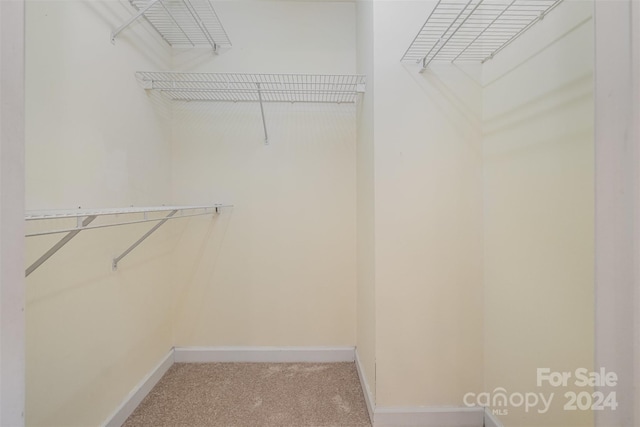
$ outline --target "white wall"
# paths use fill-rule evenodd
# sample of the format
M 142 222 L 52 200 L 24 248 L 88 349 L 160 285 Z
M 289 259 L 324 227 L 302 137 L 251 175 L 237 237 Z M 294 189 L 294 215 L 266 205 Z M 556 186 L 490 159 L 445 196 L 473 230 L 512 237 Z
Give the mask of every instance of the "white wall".
M 592 3 L 588 1 L 566 1 L 492 60 L 485 63 L 483 70 L 484 190 L 485 367 L 487 392 L 501 386 L 509 393 L 526 391 L 556 394 L 551 410 L 545 414 L 509 407 L 508 414 L 499 418 L 508 426 L 593 426 L 592 411 L 564 411 L 564 391 L 586 391 L 578 387 L 557 388 L 536 386 L 536 369 L 545 367 L 555 371 L 574 371 L 578 368 L 594 369 L 593 353 L 594 345 L 594 246 L 593 43 Z
M 591 364 L 589 293 L 590 218 L 585 207 L 593 194 L 582 183 L 590 178 L 587 113 L 590 107 L 587 46 L 576 39 L 589 34 L 587 21 L 566 35 L 532 29 L 532 45 L 549 46 L 526 60 L 529 66 L 515 67 L 524 58 L 504 52 L 485 67 L 485 88 L 480 83 L 480 68 L 434 67 L 423 75 L 397 61 L 435 2 L 392 1 L 357 4 L 338 2 L 219 2 L 217 9 L 235 46 L 220 53 L 169 50 L 144 24 L 122 33 L 113 47 L 107 33 L 130 15 L 126 2 L 33 2 L 27 9 L 27 208 L 40 208 L 224 201 L 237 205 L 216 217 L 170 223 L 124 261 L 118 273 L 110 273 L 110 260 L 148 228 L 144 226 L 81 234 L 27 280 L 27 423 L 34 425 L 93 425 L 103 421 L 139 379 L 157 363 L 171 345 L 357 345 L 379 406 L 459 405 L 465 392 L 482 390 L 484 365 L 488 385 L 515 386 L 505 374 L 528 369 L 542 359 L 521 357 L 513 349 L 547 350 L 544 360 L 559 364 Z M 358 112 L 353 106 L 268 104 L 265 109 L 272 143 L 265 147 L 257 104 L 169 104 L 139 90 L 132 72 L 170 68 L 187 71 L 341 73 L 366 72 L 371 80 Z M 540 292 L 509 294 L 511 279 L 528 286 L 569 283 L 581 302 L 577 305 L 564 294 L 554 300 L 546 328 L 558 333 L 550 342 L 539 329 L 520 340 L 515 327 L 538 315 L 521 302 L 523 294 L 540 298 Z M 544 215 L 547 225 L 567 237 L 558 247 L 546 233 L 504 236 L 516 212 L 518 219 L 534 221 Z M 38 257 L 54 237 L 27 241 L 27 262 Z M 554 346 L 578 330 L 581 338 L 560 359 Z M 591 426 L 592 420 L 579 414 L 549 421 Z M 523 239 L 530 242 L 525 260 L 508 250 Z M 549 258 L 552 249 L 572 263 L 570 272 Z M 533 217 L 530 209 L 551 205 L 567 208 Z M 536 153 L 527 157 L 513 150 L 513 140 Z M 553 13 L 541 25 L 567 17 Z M 567 144 L 542 144 L 565 136 Z M 586 213 L 577 222 L 570 209 Z M 488 195 L 484 224 L 482 194 Z M 523 416 L 512 425 L 535 422 Z M 605 329 L 598 345 L 606 348 Z M 537 176 L 542 163 L 549 174 Z M 582 10 L 571 17 L 579 25 Z M 482 161 L 488 166 L 483 184 Z M 530 192 L 520 200 L 522 186 Z
M 355 172 L 356 136 L 354 105 L 268 103 L 264 105 L 270 144 L 265 146 L 259 104 L 209 103 L 174 103 L 172 129 L 172 195 L 177 203 L 200 203 L 218 201 L 235 204 L 233 209 L 225 210 L 216 222 L 199 221 L 182 236 L 176 254 L 176 280 L 181 286 L 176 298 L 175 344 L 179 346 L 236 345 L 354 345 L 356 308 L 356 176 Z M 355 73 L 355 4 L 342 2 L 277 2 L 221 2 L 217 10 L 233 43 L 233 48 L 216 56 L 206 53 L 179 51 L 173 57 L 174 69 L 193 72 L 320 73 Z
M 373 50 L 373 113 L 374 121 L 375 241 L 364 248 L 375 249 L 374 288 L 375 310 L 375 390 L 377 406 L 461 405 L 464 393 L 502 386 L 512 391 L 524 388 L 535 390 L 535 366 L 543 365 L 593 368 L 593 211 L 592 38 L 590 2 L 568 2 L 484 67 L 433 65 L 423 74 L 417 74 L 417 66 L 398 64 L 398 52 L 404 51 L 434 4 L 419 2 L 373 2 Z M 591 413 L 555 413 L 543 419 L 556 425 L 592 425 Z M 515 413 L 505 421 L 514 425 L 533 425 L 541 419 Z M 358 128 L 366 130 L 367 116 L 361 113 Z M 547 317 L 541 320 L 536 307 L 544 307 Z M 368 306 L 359 301 L 359 310 Z
M 638 166 L 640 127 L 638 120 L 640 55 L 638 53 L 640 29 L 640 11 L 636 1 L 595 1 L 595 95 L 596 107 L 595 138 L 596 160 L 596 245 L 595 296 L 596 300 L 595 357 L 596 364 L 618 374 L 619 382 L 616 390 L 620 407 L 615 411 L 598 412 L 595 416 L 596 426 L 603 427 L 626 425 L 637 425 L 640 421 L 640 402 L 638 392 L 640 341 L 638 323 L 639 315 L 640 277 L 638 258 L 639 238 L 637 226 L 640 197 L 638 185 L 640 177 Z M 609 392 L 611 388 L 601 387 L 598 391 Z
M 216 11 L 233 45 L 231 49 L 221 49 L 220 54 L 215 56 L 211 51 L 197 49 L 173 50 L 173 69 L 181 71 L 279 73 L 346 74 L 355 72 L 355 4 L 351 2 L 299 1 L 281 0 L 257 1 L 232 1 L 215 2 Z
M 634 295 L 634 306 L 630 309 L 634 314 L 634 325 L 632 331 L 635 344 L 634 349 L 634 359 L 632 365 L 634 380 L 634 395 L 631 400 L 634 413 L 633 418 L 635 423 L 640 422 L 640 403 L 638 398 L 640 395 L 640 369 L 636 368 L 640 365 L 640 263 L 636 262 L 635 266 L 634 283 L 632 286 Z M 631 118 L 636 121 L 633 122 L 634 135 L 633 139 L 636 145 L 636 167 L 634 170 L 636 179 L 634 180 L 637 184 L 640 180 L 640 172 L 637 167 L 640 163 L 640 150 L 637 149 L 640 142 L 640 53 L 639 49 L 633 49 L 632 54 L 631 93 L 635 100 L 632 104 L 633 112 Z M 636 47 L 640 46 L 640 8 L 638 4 L 631 2 L 631 20 L 632 46 Z M 635 227 L 634 241 L 636 250 L 640 247 L 640 227 Z M 637 189 L 633 194 L 635 198 L 635 212 L 640 212 L 640 193 Z M 596 338 L 596 345 L 600 344 Z M 608 345 L 605 341 L 604 346 Z
M 143 206 L 170 203 L 170 108 L 163 102 L 147 95 L 137 84 L 134 72 L 141 69 L 164 69 L 169 67 L 170 50 L 159 37 L 140 24 L 122 33 L 114 46 L 110 43 L 109 32 L 129 17 L 132 9 L 123 2 L 51 1 L 29 1 L 26 12 L 26 202 L 28 209 L 115 207 L 132 205 Z M 27 307 L 26 353 L 27 381 L 26 422 L 34 426 L 81 426 L 101 424 L 135 386 L 166 354 L 173 345 L 171 321 L 173 294 L 170 280 L 169 263 L 176 241 L 171 239 L 171 229 L 181 225 L 168 223 L 121 262 L 118 273 L 111 272 L 111 259 L 123 251 L 153 225 L 147 224 L 82 232 L 26 279 Z M 26 261 L 28 266 L 62 236 L 27 238 Z M 29 227 L 55 228 L 70 225 L 60 221 L 47 221 Z
M 110 44 L 109 31 L 130 16 L 131 10 L 124 2 L 64 1 L 60 2 L 30 1 L 27 7 L 26 31 L 27 101 L 27 146 L 26 209 L 53 209 L 83 207 L 143 206 L 167 202 L 169 193 L 170 135 L 169 106 L 158 100 L 151 101 L 135 80 L 134 72 L 142 69 L 165 69 L 169 67 L 170 48 L 146 27 L 136 25 L 120 34 L 115 45 Z
M 25 364 L 24 321 L 24 301 L 25 297 L 23 273 L 24 256 L 23 223 L 24 197 L 24 3 L 20 1 L 2 1 L 0 5 L 0 205 L 0 426 L 24 426 L 24 405 L 25 397 L 24 374 Z
M 367 90 L 358 106 L 357 129 L 357 276 L 358 283 L 357 298 L 357 329 L 356 344 L 359 358 L 372 396 L 375 400 L 376 316 L 375 272 L 375 241 L 374 138 L 373 130 L 374 124 L 373 98 L 375 91 L 374 85 L 373 50 L 374 43 L 373 20 L 373 2 L 368 0 L 356 2 L 357 12 L 357 73 L 366 75 L 368 79 Z
M 388 1 L 374 3 L 374 151 L 375 189 L 376 402 L 378 406 L 460 405 L 463 393 L 482 389 L 482 228 L 481 87 L 479 83 L 479 67 L 464 69 L 452 66 L 434 67 L 429 73 L 419 74 L 415 65 L 402 65 L 399 60 L 435 2 Z
M 234 203 L 234 209 L 226 209 L 212 228 L 204 221 L 183 235 L 176 253 L 177 273 L 182 277 L 176 315 L 176 345 L 353 345 L 355 330 L 355 113 L 353 105 L 333 106 L 268 105 L 266 112 L 271 132 L 270 145 L 265 147 L 261 133 L 259 112 L 254 104 L 219 106 L 191 103 L 175 109 L 174 133 L 177 143 L 174 148 L 175 198 L 180 203 L 213 199 Z
M 127 2 L 29 2 L 27 13 L 27 205 L 29 209 L 120 206 L 227 201 L 237 206 L 215 218 L 171 221 L 122 261 L 118 273 L 110 272 L 110 261 L 151 226 L 129 226 L 82 233 L 30 276 L 27 282 L 27 422 L 31 425 L 93 425 L 101 423 L 135 385 L 174 345 L 353 345 L 355 341 L 356 276 L 355 263 L 355 105 L 269 105 L 265 108 L 272 144 L 265 147 L 257 104 L 206 104 L 172 105 L 162 98 L 143 92 L 134 79 L 135 70 L 227 71 L 305 73 L 355 73 L 355 5 L 350 3 L 222 2 L 217 9 L 234 43 L 233 49 L 215 56 L 209 51 L 171 51 L 148 26 L 138 23 L 121 33 L 113 47 L 107 33 L 132 14 Z M 28 239 L 27 266 L 50 247 L 60 236 Z M 30 230 L 63 225 L 49 221 L 30 226 Z

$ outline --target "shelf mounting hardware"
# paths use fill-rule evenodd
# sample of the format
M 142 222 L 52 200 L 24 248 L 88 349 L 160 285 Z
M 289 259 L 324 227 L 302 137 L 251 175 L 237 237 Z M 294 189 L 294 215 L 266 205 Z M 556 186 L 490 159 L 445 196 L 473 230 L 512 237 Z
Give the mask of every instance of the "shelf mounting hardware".
M 140 9 L 136 14 L 131 17 L 120 26 L 111 32 L 111 40 L 112 44 L 115 44 L 115 40 L 118 34 L 139 18 L 145 14 L 148 10 L 161 0 L 150 0 L 147 5 Z
M 152 234 L 178 212 L 178 210 L 172 210 L 167 216 L 154 226 L 139 239 L 128 248 L 121 254 L 113 259 L 112 264 L 112 270 L 116 272 L 118 265 L 119 261 L 121 260 L 131 252 Z
M 25 277 L 27 277 L 41 265 L 71 240 L 78 234 L 88 225 L 98 217 L 95 215 L 91 215 L 83 218 L 79 217 L 77 219 L 78 225 L 77 229 L 70 231 L 59 241 L 37 260 L 26 269 L 25 273 Z
M 44 230 L 40 228 L 25 234 L 25 237 L 32 237 L 66 233 L 66 235 L 42 256 L 26 269 L 25 277 L 29 275 L 77 235 L 80 231 L 135 224 L 160 221 L 140 239 L 119 256 L 112 260 L 112 268 L 116 268 L 119 261 L 127 255 L 168 220 L 206 215 L 218 214 L 223 207 L 230 207 L 234 205 L 220 204 L 211 205 L 139 207 L 100 209 L 32 211 L 25 212 L 25 221 L 76 219 L 76 226 L 69 228 L 48 229 Z M 99 216 L 115 216 L 117 220 L 96 225 L 89 225 Z M 142 214 L 142 219 L 131 219 L 127 217 L 121 220 L 116 216 L 121 215 L 128 215 Z M 166 216 L 154 217 L 147 214 L 152 213 L 161 213 L 170 212 Z M 193 212 L 185 215 L 185 211 Z M 181 215 L 175 215 L 178 211 Z
M 466 62 L 484 63 L 509 45 L 561 3 L 564 0 L 438 0 L 425 22 L 400 60 L 422 64 L 423 71 L 433 62 L 447 62 L 451 63 Z
M 473 14 L 478 8 L 482 4 L 481 0 L 462 21 L 451 33 L 445 41 L 440 43 L 438 50 L 429 58 L 429 56 L 433 50 L 433 47 L 423 59 L 422 62 L 423 63 L 422 68 L 426 69 L 431 61 L 435 58 L 456 34 Z M 452 22 L 443 35 L 444 36 L 451 28 L 455 22 L 457 22 L 466 10 L 469 7 L 473 0 L 469 0 L 463 9 L 459 13 L 456 18 Z
M 268 135 L 267 130 L 265 118 L 264 111 L 262 96 L 260 83 L 256 83 L 259 101 L 262 119 L 264 132 L 265 136 L 265 145 L 269 145 Z
M 139 72 L 135 76 L 143 89 L 160 92 L 169 99 L 176 101 L 239 102 L 259 102 L 266 146 L 269 140 L 263 104 L 270 102 L 303 103 L 331 103 L 342 104 L 357 103 L 360 94 L 365 92 L 366 76 L 360 75 L 278 74 L 220 73 Z
M 209 47 L 217 54 L 220 47 L 231 47 L 231 42 L 211 3 L 211 0 L 128 0 L 137 12 L 117 28 L 111 32 L 111 42 L 114 43 L 117 36 L 134 22 L 142 17 L 151 25 L 171 47 Z

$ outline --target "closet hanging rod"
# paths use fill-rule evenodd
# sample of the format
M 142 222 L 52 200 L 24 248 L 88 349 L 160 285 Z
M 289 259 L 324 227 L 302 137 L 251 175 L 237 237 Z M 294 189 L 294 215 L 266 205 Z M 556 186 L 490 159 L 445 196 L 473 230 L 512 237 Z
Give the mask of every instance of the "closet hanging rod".
M 352 88 L 355 83 L 345 79 L 353 76 L 338 76 L 340 75 L 331 76 L 337 78 L 344 77 L 345 81 L 336 80 L 318 81 L 309 81 L 297 80 L 292 77 L 295 75 L 260 75 L 266 77 L 272 77 L 279 80 L 270 81 L 257 79 L 248 81 L 238 80 L 203 80 L 191 79 L 187 77 L 183 78 L 178 74 L 177 78 L 155 77 L 147 79 L 142 78 L 142 81 L 148 81 L 154 87 L 145 87 L 145 89 L 153 89 L 165 87 L 162 84 L 170 84 L 172 88 L 178 89 L 182 84 L 184 88 L 197 87 L 204 85 L 223 84 L 228 86 L 219 89 L 233 89 L 236 85 L 240 87 L 259 83 L 265 85 L 273 85 L 275 90 L 283 90 L 282 87 L 286 85 L 291 86 L 306 86 L 311 84 L 320 85 L 329 85 L 335 87 L 348 88 Z M 292 80 L 288 81 L 286 79 L 291 76 Z
M 183 210 L 211 209 L 217 207 L 224 207 L 228 205 L 215 204 L 213 205 L 194 205 L 176 206 L 168 205 L 148 207 L 134 207 L 91 209 L 68 209 L 46 210 L 31 210 L 25 212 L 25 220 L 29 221 L 34 220 L 42 220 L 64 218 L 72 218 L 83 217 L 91 215 L 98 216 L 143 213 L 169 211 L 174 209 Z
M 177 101 L 243 102 L 255 102 L 259 103 L 263 127 L 265 144 L 269 144 L 264 105 L 265 102 L 313 103 L 356 103 L 359 95 L 365 91 L 366 77 L 361 75 L 269 74 L 227 73 L 189 73 L 167 72 L 136 72 L 136 77 L 143 89 L 160 92 L 169 99 Z
M 268 89 L 239 89 L 231 91 L 226 89 L 204 88 L 155 88 L 153 89 L 163 92 L 195 93 L 222 94 L 251 95 L 257 95 L 259 92 L 263 95 L 274 95 L 282 94 L 283 91 Z M 284 91 L 289 95 L 300 95 L 333 96 L 338 96 L 348 94 L 344 91 L 336 90 L 299 90 L 291 89 Z M 307 102 L 329 102 L 333 103 L 352 102 L 350 101 L 308 101 Z M 269 101 L 276 102 L 273 97 Z M 302 100 L 301 100 L 297 102 L 306 102 Z M 238 99 L 240 102 L 242 99 Z M 296 102 L 295 100 L 290 102 Z M 257 85 L 261 83 L 256 83 Z
M 25 278 L 28 276 L 82 231 L 87 230 L 156 221 L 159 222 L 120 255 L 112 260 L 112 270 L 116 270 L 119 262 L 159 228 L 170 219 L 175 219 L 206 215 L 217 214 L 220 208 L 234 206 L 232 205 L 215 204 L 204 206 L 169 206 L 137 208 L 104 209 L 82 210 L 34 211 L 27 211 L 25 218 L 28 221 L 47 219 L 69 219 L 76 218 L 77 227 L 40 232 L 28 233 L 24 237 L 31 237 L 63 233 L 68 233 L 25 270 Z M 143 214 L 143 219 L 132 221 L 123 221 L 93 226 L 88 226 L 99 216 L 128 214 L 139 214 Z M 147 213 L 164 212 L 170 212 L 165 217 L 153 218 L 148 218 Z M 203 210 L 196 213 L 176 215 L 179 211 L 191 211 L 193 210 Z
M 160 221 L 164 219 L 162 216 L 158 218 L 150 218 L 139 220 L 121 222 L 115 223 L 103 224 L 91 226 L 80 226 L 68 228 L 29 233 L 25 234 L 25 237 L 34 237 L 48 235 L 65 233 L 73 231 L 78 231 L 96 229 L 113 227 L 117 226 L 143 223 L 147 222 Z M 193 214 L 183 214 L 170 218 L 173 219 L 178 219 L 212 214 L 217 212 L 214 208 L 214 211 L 210 211 Z M 231 207 L 231 205 L 222 205 L 218 208 L 227 207 Z
M 492 58 L 522 35 L 526 31 L 541 20 L 564 0 L 439 0 L 422 27 L 400 60 L 422 63 L 422 71 L 433 62 L 475 61 L 483 63 Z
M 180 211 L 203 210 L 202 212 L 187 214 L 181 214 L 170 219 L 185 218 L 212 214 L 219 212 L 219 209 L 224 208 L 233 207 L 233 205 L 219 204 L 208 206 L 172 206 L 153 208 L 127 208 L 115 210 L 93 210 L 81 211 L 84 213 L 73 213 L 66 211 L 58 215 L 50 215 L 52 214 L 24 216 L 27 221 L 50 219 L 77 218 L 78 225 L 74 227 L 37 232 L 27 233 L 24 237 L 34 237 L 48 235 L 103 228 L 157 221 L 163 221 L 164 217 L 149 218 L 145 216 L 148 213 L 172 211 Z M 90 226 L 81 224 L 81 219 L 91 217 L 95 219 L 99 216 L 114 215 L 123 215 L 138 214 L 140 213 L 145 214 L 144 218 L 139 220 L 123 221 Z
M 189 73 L 167 72 L 141 72 L 135 74 L 143 89 L 159 91 L 174 100 L 189 101 L 227 101 L 236 102 L 241 101 L 260 102 L 260 96 L 264 102 L 353 103 L 357 101 L 357 96 L 365 90 L 366 79 L 364 75 L 324 75 L 302 74 L 260 74 L 238 73 Z

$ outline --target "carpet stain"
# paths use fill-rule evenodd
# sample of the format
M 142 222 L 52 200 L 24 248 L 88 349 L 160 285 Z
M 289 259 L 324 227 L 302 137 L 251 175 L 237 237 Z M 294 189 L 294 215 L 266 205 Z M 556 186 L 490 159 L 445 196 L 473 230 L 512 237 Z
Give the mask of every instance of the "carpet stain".
M 263 373 L 263 378 L 268 378 L 283 371 L 286 368 L 283 366 L 270 364 L 265 366 L 267 367 Z
M 286 372 L 286 377 L 291 378 L 297 376 L 302 376 L 307 377 L 313 373 L 325 371 L 328 367 L 327 364 L 322 364 L 308 365 L 304 364 L 298 365 L 297 363 L 286 368 L 287 374 Z
M 336 395 L 332 398 L 332 402 L 336 405 L 338 409 L 346 413 L 347 413 L 351 412 L 351 408 L 349 404 L 345 400 L 344 401 L 340 395 Z
M 254 399 L 253 408 L 254 410 L 261 406 L 263 402 L 261 398 L 258 397 Z

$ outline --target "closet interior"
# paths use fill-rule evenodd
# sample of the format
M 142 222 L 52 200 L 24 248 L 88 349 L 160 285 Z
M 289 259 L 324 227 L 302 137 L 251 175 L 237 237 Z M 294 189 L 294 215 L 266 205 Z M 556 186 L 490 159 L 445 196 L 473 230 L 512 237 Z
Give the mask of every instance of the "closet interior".
M 372 425 L 394 425 L 404 408 L 438 407 L 451 425 L 594 426 L 593 412 L 564 410 L 559 401 L 542 413 L 520 406 L 469 404 L 464 396 L 497 390 L 554 392 L 535 383 L 537 367 L 565 370 L 594 367 L 594 191 L 593 1 L 563 0 L 288 1 L 134 0 L 125 1 L 33 0 L 26 2 L 26 326 L 27 425 L 118 425 L 144 383 L 170 361 L 224 351 L 307 351 L 356 363 Z M 562 391 L 584 391 L 570 385 Z

